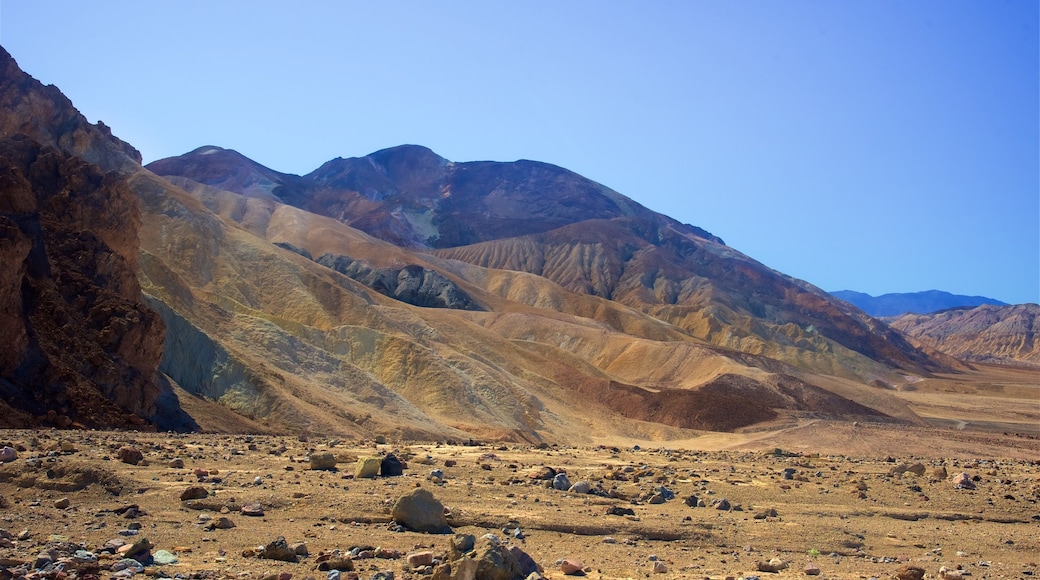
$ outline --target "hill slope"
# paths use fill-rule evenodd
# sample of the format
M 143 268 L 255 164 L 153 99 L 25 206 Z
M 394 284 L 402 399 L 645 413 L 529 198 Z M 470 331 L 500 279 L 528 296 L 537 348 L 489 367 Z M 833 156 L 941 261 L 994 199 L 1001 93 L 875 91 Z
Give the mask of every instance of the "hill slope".
M 1010 305 L 984 305 L 973 308 L 957 308 L 925 315 L 907 314 L 891 320 L 890 325 L 909 336 L 915 342 L 967 361 L 993 363 L 1019 363 L 1040 366 L 1040 306 L 1034 304 Z
M 945 367 L 881 324 L 809 284 L 785 276 L 724 245 L 722 240 L 695 226 L 686 225 L 649 210 L 610 189 L 559 167 L 530 161 L 453 163 L 420 146 L 399 146 L 359 158 L 332 160 L 305 177 L 289 176 L 264 168 L 232 151 L 209 147 L 149 164 L 148 168 L 158 174 L 225 188 L 248 197 L 260 186 L 281 202 L 324 215 L 399 246 L 428 250 L 439 256 L 490 268 L 520 271 L 542 276 L 573 292 L 596 296 L 635 308 L 708 343 L 775 358 L 810 370 L 869 380 L 893 368 L 922 374 Z

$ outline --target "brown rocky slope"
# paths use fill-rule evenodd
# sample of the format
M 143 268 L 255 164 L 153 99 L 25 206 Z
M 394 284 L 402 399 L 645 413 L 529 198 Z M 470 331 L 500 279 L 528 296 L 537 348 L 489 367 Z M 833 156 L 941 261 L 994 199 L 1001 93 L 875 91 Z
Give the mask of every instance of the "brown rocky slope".
M 1040 308 L 1037 304 L 1004 305 L 984 305 L 973 308 L 957 308 L 924 315 L 916 314 L 906 314 L 889 320 L 890 326 L 905 334 L 917 343 L 969 362 L 1040 365 Z
M 143 425 L 145 418 L 155 418 L 161 393 L 156 370 L 162 350 L 164 327 L 158 315 L 144 305 L 136 275 L 140 214 L 137 197 L 120 175 L 109 170 L 137 166 L 141 158 L 135 149 L 113 137 L 104 124 L 89 124 L 55 86 L 45 86 L 20 70 L 8 53 L 0 48 L 0 221 L 0 249 L 5 267 L 0 274 L 0 323 L 5 342 L 0 361 L 1 422 L 7 426 L 41 424 L 122 427 Z
M 251 197 L 264 197 L 327 216 L 397 245 L 433 251 L 440 256 L 489 268 L 517 270 L 541 276 L 571 291 L 600 297 L 634 308 L 711 344 L 774 358 L 806 369 L 868 381 L 894 367 L 917 374 L 946 369 L 946 365 L 909 344 L 903 337 L 853 307 L 804 282 L 780 274 L 729 247 L 713 234 L 650 210 L 604 186 L 553 165 L 523 160 L 512 163 L 482 162 L 453 163 L 423 147 L 407 145 L 383 150 L 361 158 L 335 159 L 304 177 L 276 173 L 234 152 L 216 147 L 203 147 L 185 155 L 153 162 L 147 168 L 163 176 L 184 178 Z

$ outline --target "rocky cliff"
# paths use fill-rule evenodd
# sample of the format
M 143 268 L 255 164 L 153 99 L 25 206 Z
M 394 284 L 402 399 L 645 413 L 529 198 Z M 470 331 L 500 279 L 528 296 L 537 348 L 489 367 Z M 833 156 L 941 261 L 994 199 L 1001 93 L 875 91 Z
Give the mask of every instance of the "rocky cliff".
M 144 305 L 136 276 L 138 215 L 137 198 L 120 176 L 22 136 L 0 140 L 0 174 L 3 178 L 0 199 L 0 248 L 6 267 L 0 273 L 0 324 L 7 343 L 0 364 L 0 389 L 7 404 L 26 413 L 16 423 L 46 423 L 66 427 L 76 422 L 85 426 L 132 426 L 155 414 L 156 370 L 162 347 L 163 325 L 158 316 Z
M 0 425 L 26 425 L 141 426 L 157 412 L 157 371 L 165 329 L 159 317 L 144 304 L 136 275 L 140 216 L 138 200 L 123 173 L 140 169 L 138 152 L 113 136 L 104 124 L 89 124 L 55 86 L 45 86 L 20 70 L 9 54 L 0 47 L 0 252 L 5 267 L 0 273 L 0 328 L 6 344 L 0 357 L 0 395 L 8 408 L 0 416 Z

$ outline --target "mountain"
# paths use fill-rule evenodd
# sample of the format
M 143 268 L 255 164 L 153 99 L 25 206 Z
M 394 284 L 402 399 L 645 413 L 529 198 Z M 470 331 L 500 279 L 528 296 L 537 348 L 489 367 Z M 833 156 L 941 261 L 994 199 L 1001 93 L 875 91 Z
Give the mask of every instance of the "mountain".
M 702 230 L 648 210 L 618 193 L 557 166 L 530 161 L 452 163 L 419 146 L 401 146 L 358 158 L 333 160 L 305 177 L 276 172 L 227 149 L 210 146 L 142 168 L 134 151 L 99 124 L 91 126 L 56 89 L 34 83 L 6 54 L 0 126 L 28 135 L 27 147 L 84 171 L 56 179 L 42 168 L 11 163 L 6 179 L 26 178 L 41 207 L 80 219 L 55 240 L 111 239 L 110 252 L 95 248 L 93 262 L 125 265 L 136 277 L 100 267 L 81 276 L 114 285 L 136 318 L 114 307 L 97 307 L 63 277 L 49 284 L 78 311 L 55 309 L 50 326 L 84 341 L 72 357 L 82 369 L 107 368 L 102 353 L 136 370 L 128 376 L 86 374 L 81 386 L 99 393 L 100 401 L 159 427 L 437 439 L 588 440 L 603 436 L 689 437 L 694 430 L 732 430 L 802 417 L 922 423 L 902 401 L 874 384 L 892 385 L 951 368 L 945 359 L 927 354 L 886 326 L 810 285 L 769 269 Z M 73 378 L 58 373 L 51 382 L 15 384 L 22 396 L 5 399 L 27 416 Z M 4 323 L 33 320 L 24 278 L 5 282 Z M 37 273 L 40 242 L 25 242 L 9 226 L 11 270 Z M 17 188 L 2 189 L 18 230 L 31 239 L 33 208 L 19 210 Z M 59 244 L 45 263 L 91 266 L 90 254 Z M 91 417 L 92 403 L 69 399 L 68 418 Z M 62 365 L 37 357 L 41 373 L 58 372 Z M 40 209 L 40 229 L 51 218 Z M 65 206 L 51 201 L 58 190 Z
M 922 373 L 940 365 L 880 324 L 808 284 L 783 275 L 726 246 L 721 239 L 700 228 L 683 224 L 650 210 L 604 186 L 556 166 L 530 161 L 453 163 L 423 147 L 407 145 L 380 151 L 364 157 L 332 160 L 303 178 L 277 173 L 228 150 L 205 146 L 183 156 L 152 162 L 147 168 L 160 176 L 182 178 L 252 197 L 259 190 L 283 203 L 332 218 L 387 242 L 488 268 L 521 271 L 541 276 L 567 289 L 624 304 L 681 329 L 685 334 L 715 345 L 772 357 L 804 368 L 851 377 L 880 372 L 877 364 Z
M 980 296 L 955 295 L 942 291 L 934 290 L 912 293 L 890 293 L 875 297 L 864 293 L 847 290 L 830 292 L 832 295 L 853 305 L 874 317 L 888 317 L 911 313 L 926 314 L 952 308 L 980 306 L 984 304 L 1001 305 L 1006 304 L 997 300 Z
M 0 360 L 0 425 L 9 426 L 141 427 L 158 418 L 162 396 L 157 370 L 163 346 L 164 326 L 159 316 L 144 304 L 137 278 L 138 231 L 142 222 L 136 195 L 120 175 L 107 172 L 95 163 L 125 168 L 141 161 L 137 151 L 113 137 L 104 125 L 89 125 L 55 87 L 45 87 L 20 71 L 9 54 L 0 49 L 0 222 L 0 253 L 5 267 L 0 272 L 0 334 L 5 338 Z
M 987 305 L 974 307 L 954 308 L 929 314 L 905 314 L 892 320 L 889 325 L 909 336 L 914 342 L 966 361 L 987 363 L 1040 365 L 1040 307 L 1036 304 L 1010 305 Z

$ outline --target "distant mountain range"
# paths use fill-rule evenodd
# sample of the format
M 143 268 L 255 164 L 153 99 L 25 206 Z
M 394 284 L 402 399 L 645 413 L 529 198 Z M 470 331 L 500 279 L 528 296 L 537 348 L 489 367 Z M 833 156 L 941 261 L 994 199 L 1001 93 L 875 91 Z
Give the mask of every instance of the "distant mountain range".
M 829 292 L 830 294 L 853 305 L 874 317 L 885 317 L 898 316 L 906 313 L 927 314 L 951 308 L 970 307 L 982 305 L 1006 305 L 1003 302 L 986 297 L 957 295 L 942 291 L 934 290 L 910 293 L 890 293 L 875 297 L 868 294 L 849 290 Z

